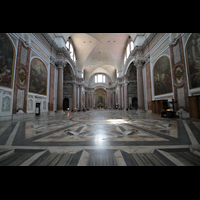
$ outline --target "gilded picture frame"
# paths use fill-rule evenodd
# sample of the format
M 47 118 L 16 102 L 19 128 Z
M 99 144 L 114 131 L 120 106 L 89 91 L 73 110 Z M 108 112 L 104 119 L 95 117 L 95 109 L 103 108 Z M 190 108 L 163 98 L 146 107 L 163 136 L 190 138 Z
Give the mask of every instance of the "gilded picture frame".
M 173 92 L 172 86 L 172 82 L 171 69 L 170 60 L 168 56 L 163 56 L 159 58 L 154 65 L 153 70 L 153 76 L 154 92 L 154 96 L 156 96 L 168 94 Z
M 16 55 L 15 48 L 12 41 L 11 40 L 8 35 L 4 33 L 0 33 L 0 87 L 8 88 L 12 89 L 13 87 L 14 68 L 15 62 L 15 57 Z
M 200 33 L 193 33 L 189 38 L 186 45 L 185 50 L 186 59 L 187 63 L 187 67 L 189 84 L 189 88 L 191 89 L 200 88 Z
M 30 67 L 29 84 L 29 92 L 32 93 L 36 94 L 43 95 L 47 96 L 47 87 L 48 73 L 47 68 L 43 62 L 43 61 L 37 58 L 33 58 L 31 61 Z

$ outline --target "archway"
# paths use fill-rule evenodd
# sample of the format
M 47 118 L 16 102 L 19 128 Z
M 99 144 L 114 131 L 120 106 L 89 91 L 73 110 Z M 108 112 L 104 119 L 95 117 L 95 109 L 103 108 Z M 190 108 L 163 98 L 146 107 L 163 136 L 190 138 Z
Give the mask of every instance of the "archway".
M 67 110 L 68 107 L 69 109 L 69 99 L 68 98 L 64 98 L 63 103 L 63 110 Z
M 105 108 L 106 106 L 106 91 L 102 88 L 100 88 L 96 90 L 95 93 L 95 108 Z
M 138 101 L 137 97 L 133 97 L 132 100 L 132 107 L 135 109 L 139 108 L 138 107 Z

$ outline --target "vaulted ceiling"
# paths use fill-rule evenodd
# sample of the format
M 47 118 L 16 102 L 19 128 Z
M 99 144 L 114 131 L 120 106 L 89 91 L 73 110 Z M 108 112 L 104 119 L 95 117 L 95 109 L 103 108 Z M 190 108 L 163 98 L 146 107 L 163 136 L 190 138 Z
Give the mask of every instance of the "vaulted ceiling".
M 63 36 L 67 40 L 70 36 L 73 41 L 75 48 L 77 63 L 77 69 L 82 72 L 85 68 L 85 81 L 88 81 L 94 73 L 105 73 L 110 77 L 113 82 L 115 81 L 115 70 L 120 71 L 122 70 L 124 58 L 124 52 L 126 43 L 129 36 L 131 36 L 133 40 L 137 33 L 56 33 L 56 36 Z

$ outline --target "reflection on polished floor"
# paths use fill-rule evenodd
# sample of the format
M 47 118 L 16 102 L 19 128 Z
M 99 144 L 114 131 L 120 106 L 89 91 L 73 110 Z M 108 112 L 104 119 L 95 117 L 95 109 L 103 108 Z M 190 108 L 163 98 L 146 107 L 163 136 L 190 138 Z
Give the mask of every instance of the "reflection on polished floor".
M 0 166 L 4 165 L 39 166 L 169 166 L 200 165 L 200 122 L 178 119 L 170 119 L 146 113 L 138 113 L 132 110 L 127 111 L 121 110 L 93 110 L 85 112 L 67 112 L 64 114 L 56 114 L 53 116 L 39 116 L 19 121 L 15 120 L 3 121 L 0 122 Z

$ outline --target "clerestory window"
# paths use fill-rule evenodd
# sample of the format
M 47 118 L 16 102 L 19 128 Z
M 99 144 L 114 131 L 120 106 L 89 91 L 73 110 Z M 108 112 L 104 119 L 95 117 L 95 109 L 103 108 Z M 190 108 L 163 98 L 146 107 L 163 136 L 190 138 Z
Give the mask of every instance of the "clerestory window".
M 133 41 L 130 41 L 127 46 L 126 49 L 124 57 L 124 63 L 125 63 L 131 52 L 134 48 L 134 44 Z
M 70 51 L 70 56 L 71 58 L 75 63 L 76 59 L 75 52 L 73 46 L 70 41 L 69 38 L 66 43 L 66 46 L 69 51 Z
M 105 83 L 105 75 L 101 74 L 97 74 L 96 76 L 95 74 L 95 83 Z

